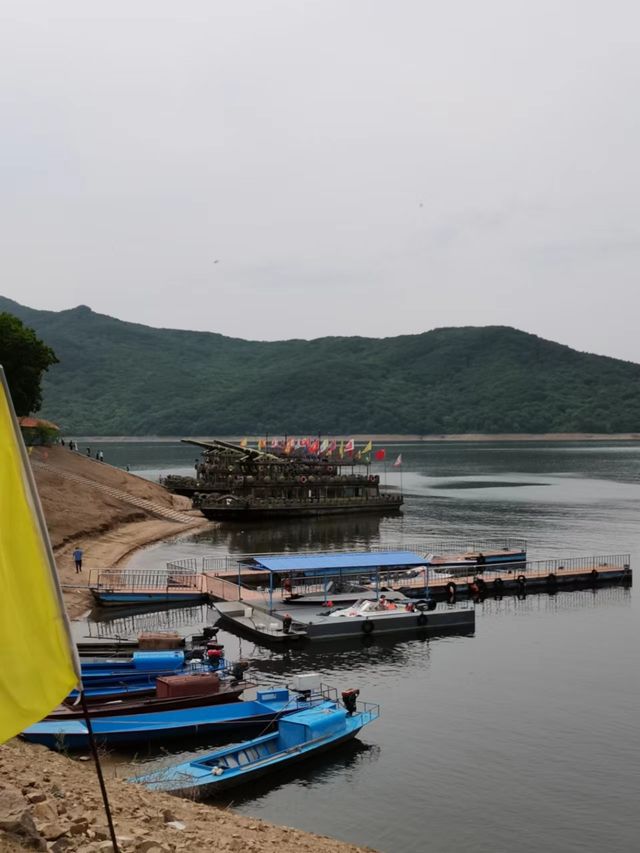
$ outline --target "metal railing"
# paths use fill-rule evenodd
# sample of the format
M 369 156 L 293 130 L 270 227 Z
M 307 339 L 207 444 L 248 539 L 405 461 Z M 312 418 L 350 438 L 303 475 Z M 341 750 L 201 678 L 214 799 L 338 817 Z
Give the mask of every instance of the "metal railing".
M 170 589 L 176 587 L 188 587 L 199 588 L 201 584 L 201 574 L 186 568 L 170 568 L 164 569 L 92 569 L 89 578 L 89 587 L 101 590 L 125 590 L 136 589 L 151 590 Z

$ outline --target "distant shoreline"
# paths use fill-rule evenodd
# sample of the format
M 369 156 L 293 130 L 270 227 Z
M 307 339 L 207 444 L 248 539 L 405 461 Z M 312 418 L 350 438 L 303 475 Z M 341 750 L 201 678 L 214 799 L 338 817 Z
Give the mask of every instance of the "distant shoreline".
M 501 434 L 491 434 L 472 433 L 468 434 L 449 434 L 427 435 L 401 434 L 372 434 L 322 435 L 322 438 L 333 439 L 352 438 L 356 441 L 367 441 L 396 443 L 407 442 L 433 443 L 438 442 L 508 442 L 541 441 L 574 442 L 640 441 L 640 433 L 605 434 L 591 433 Z M 136 436 L 94 436 L 70 434 L 75 439 L 82 442 L 139 442 L 152 441 L 169 443 L 179 441 L 183 438 L 189 438 L 198 441 L 205 441 L 217 438 L 232 442 L 238 442 L 245 438 L 254 444 L 265 436 L 248 435 L 238 436 L 163 436 L 148 435 Z

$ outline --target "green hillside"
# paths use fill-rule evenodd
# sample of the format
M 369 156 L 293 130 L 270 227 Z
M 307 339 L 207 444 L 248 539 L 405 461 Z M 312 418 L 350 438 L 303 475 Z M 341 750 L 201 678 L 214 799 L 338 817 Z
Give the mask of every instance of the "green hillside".
M 311 341 L 251 342 L 215 334 L 150 328 L 97 314 L 84 306 L 60 312 L 37 311 L 0 297 L 0 310 L 16 314 L 53 348 L 61 362 L 50 370 L 45 380 L 42 416 L 59 423 L 67 433 L 154 435 L 247 433 L 407 433 L 640 432 L 640 365 L 582 353 L 509 327 L 442 328 L 421 334 L 382 339 L 328 337 Z

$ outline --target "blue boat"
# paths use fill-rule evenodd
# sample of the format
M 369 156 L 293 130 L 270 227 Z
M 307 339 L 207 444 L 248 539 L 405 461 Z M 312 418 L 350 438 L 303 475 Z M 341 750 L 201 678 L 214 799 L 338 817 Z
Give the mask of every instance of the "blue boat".
M 324 701 L 324 694 L 314 692 L 306 696 L 283 688 L 258 692 L 256 700 L 233 702 L 223 704 L 152 713 L 106 716 L 92 719 L 92 728 L 97 741 L 108 746 L 208 733 L 223 734 L 229 731 L 242 730 L 258 727 L 262 729 L 275 725 L 280 717 L 313 707 Z M 85 722 L 79 719 L 69 720 L 56 719 L 43 721 L 31 726 L 21 734 L 24 739 L 56 749 L 83 749 L 88 747 L 88 736 Z
M 81 668 L 83 685 L 88 699 L 114 697 L 153 692 L 157 678 L 161 676 L 188 675 L 192 673 L 226 671 L 228 664 L 224 658 L 214 659 L 215 663 L 203 664 L 199 661 L 186 661 L 183 651 L 169 651 L 157 652 L 137 651 L 129 658 L 83 663 Z M 75 691 L 69 697 L 72 702 L 78 696 Z
M 336 701 L 326 701 L 312 708 L 305 709 L 280 720 L 277 731 L 234 746 L 216 750 L 205 757 L 173 766 L 128 780 L 140 783 L 151 789 L 200 799 L 245 783 L 340 745 L 356 736 L 363 726 L 371 722 L 379 716 L 379 706 L 361 702 L 361 709 L 348 710 Z

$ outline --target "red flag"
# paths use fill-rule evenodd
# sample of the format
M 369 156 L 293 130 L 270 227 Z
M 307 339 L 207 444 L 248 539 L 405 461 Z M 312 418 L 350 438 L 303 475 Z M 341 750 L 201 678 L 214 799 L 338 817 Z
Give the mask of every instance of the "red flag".
M 385 459 L 386 454 L 386 450 L 384 449 L 380 449 L 375 452 L 374 457 L 377 461 L 381 461 Z
M 354 439 L 350 439 L 345 443 L 344 448 L 344 452 L 349 453 L 353 453 L 355 448 L 355 444 Z
M 393 464 L 393 467 L 400 467 L 402 464 L 402 454 L 399 454 L 396 460 Z

